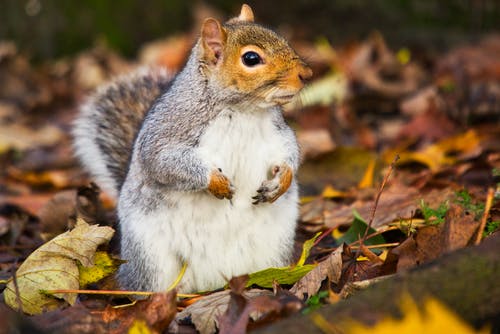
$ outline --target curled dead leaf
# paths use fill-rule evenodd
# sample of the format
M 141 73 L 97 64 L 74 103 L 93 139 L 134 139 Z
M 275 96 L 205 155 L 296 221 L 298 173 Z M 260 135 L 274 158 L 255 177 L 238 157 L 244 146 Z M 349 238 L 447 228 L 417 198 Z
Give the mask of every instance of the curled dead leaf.
M 306 294 L 310 297 L 317 293 L 321 287 L 321 283 L 328 277 L 335 284 L 339 282 L 342 270 L 342 247 L 338 247 L 335 251 L 330 254 L 325 260 L 321 262 L 312 270 L 296 283 L 294 285 L 289 291 L 300 299 L 304 298 Z
M 56 294 L 52 296 L 44 294 L 42 290 L 69 289 L 79 289 L 79 283 L 78 260 L 84 267 L 93 265 L 95 252 L 98 246 L 109 241 L 114 233 L 113 229 L 109 227 L 102 227 L 95 225 L 89 225 L 84 221 L 79 219 L 74 229 L 60 235 L 43 245 L 32 253 L 23 263 L 16 272 L 15 277 L 8 282 L 4 294 L 5 301 L 11 308 L 22 311 L 28 314 L 37 314 L 54 309 L 66 303 L 75 304 L 77 294 Z

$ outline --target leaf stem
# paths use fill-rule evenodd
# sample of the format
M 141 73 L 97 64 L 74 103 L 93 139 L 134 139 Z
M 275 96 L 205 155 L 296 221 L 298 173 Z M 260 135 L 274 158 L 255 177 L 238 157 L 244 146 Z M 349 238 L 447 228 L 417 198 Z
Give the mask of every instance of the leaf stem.
M 484 211 L 482 216 L 481 223 L 478 229 L 475 242 L 475 245 L 479 244 L 482 238 L 483 232 L 485 228 L 486 224 L 489 214 L 493 201 L 494 195 L 494 190 L 491 186 L 488 190 Z
M 396 162 L 399 160 L 399 155 L 395 155 L 394 159 L 390 165 L 388 170 L 385 176 L 377 193 L 373 207 L 372 207 L 370 219 L 368 223 L 368 225 L 363 236 L 360 241 L 360 246 L 363 245 L 366 240 L 369 231 L 372 225 L 375 215 L 379 200 L 390 175 L 395 167 Z M 357 251 L 356 257 L 359 256 L 359 255 L 361 248 Z
M 42 290 L 43 293 L 52 294 L 72 293 L 83 294 L 107 295 L 121 295 L 125 296 L 129 295 L 148 296 L 155 294 L 157 292 L 146 291 L 142 291 L 108 290 L 91 290 L 69 289 L 57 289 L 53 290 Z M 177 294 L 178 297 L 183 298 L 188 298 L 195 297 L 199 296 L 199 294 Z

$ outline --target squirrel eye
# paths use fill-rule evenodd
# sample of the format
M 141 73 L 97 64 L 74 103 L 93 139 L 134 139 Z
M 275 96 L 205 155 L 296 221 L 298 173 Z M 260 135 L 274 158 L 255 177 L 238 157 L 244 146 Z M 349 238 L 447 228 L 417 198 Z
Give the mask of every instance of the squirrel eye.
M 242 60 L 245 65 L 249 67 L 253 67 L 254 66 L 262 63 L 262 59 L 259 54 L 253 51 L 248 51 L 242 55 Z

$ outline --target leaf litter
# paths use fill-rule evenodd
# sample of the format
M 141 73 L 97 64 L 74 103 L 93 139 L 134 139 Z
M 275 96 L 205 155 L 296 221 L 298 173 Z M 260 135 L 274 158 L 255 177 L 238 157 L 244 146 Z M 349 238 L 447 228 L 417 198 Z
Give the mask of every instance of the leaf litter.
M 30 314 L 46 312 L 30 318 L 35 326 L 47 331 L 86 332 L 104 333 L 114 326 L 116 333 L 130 330 L 160 332 L 169 327 L 172 332 L 195 328 L 202 333 L 244 332 L 299 312 L 312 297 L 317 304 L 334 303 L 389 275 L 418 267 L 457 249 L 473 244 L 498 231 L 500 218 L 499 193 L 500 147 L 498 76 L 499 60 L 492 56 L 500 44 L 499 37 L 485 38 L 475 45 L 464 45 L 436 57 L 433 69 L 420 66 L 409 49 L 393 51 L 379 33 L 348 47 L 334 47 L 326 42 L 301 44 L 309 53 L 320 73 L 302 93 L 298 104 L 286 111 L 286 118 L 296 123 L 299 140 L 303 145 L 304 166 L 300 176 L 304 197 L 298 230 L 295 265 L 285 268 L 275 268 L 231 281 L 231 289 L 176 300 L 173 293 L 157 294 L 128 306 L 114 308 L 124 301 L 114 297 L 104 300 L 94 296 L 74 293 L 44 295 L 40 290 L 79 289 L 85 284 L 102 289 L 105 285 L 98 280 L 117 269 L 106 253 L 98 252 L 95 259 L 100 269 L 90 269 L 90 280 L 83 273 L 93 262 L 98 243 L 107 243 L 112 233 L 110 227 L 89 227 L 90 237 L 75 225 L 77 216 L 83 216 L 87 222 L 113 226 L 115 222 L 113 203 L 91 186 L 74 190 L 78 186 L 89 184 L 90 179 L 80 170 L 71 156 L 68 129 L 79 98 L 114 75 L 125 72 L 136 66 L 105 47 L 96 47 L 71 59 L 50 64 L 50 71 L 36 67 L 12 45 L 0 44 L 6 58 L 0 64 L 4 73 L 0 98 L 0 167 L 0 278 L 9 282 L 3 286 L 5 302 Z M 144 47 L 142 61 L 179 68 L 192 36 L 183 35 Z M 397 153 L 401 158 L 382 192 L 376 189 L 387 172 L 387 167 Z M 45 256 L 57 258 L 58 274 L 50 274 L 53 264 Z M 375 215 L 371 220 L 374 200 L 380 195 Z M 173 48 L 178 54 L 174 60 L 166 56 Z M 77 240 L 86 250 L 74 250 Z M 75 230 L 83 236 L 68 238 Z M 107 231 L 99 238 L 92 231 Z M 42 236 L 49 242 L 34 251 L 42 242 Z M 108 252 L 117 253 L 112 241 Z M 62 238 L 69 242 L 62 247 L 58 245 Z M 312 239 L 317 232 L 324 233 L 317 239 Z M 33 81 L 40 90 L 32 90 Z M 465 190 L 469 197 L 460 197 Z

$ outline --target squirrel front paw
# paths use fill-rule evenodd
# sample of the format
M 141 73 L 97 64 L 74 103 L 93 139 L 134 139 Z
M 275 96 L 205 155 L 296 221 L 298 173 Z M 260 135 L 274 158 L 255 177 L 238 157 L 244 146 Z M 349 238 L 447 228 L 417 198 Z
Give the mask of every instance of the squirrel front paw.
M 234 193 L 234 188 L 229 179 L 223 174 L 221 169 L 213 169 L 209 177 L 208 191 L 212 194 L 219 199 L 225 199 L 223 198 L 231 199 Z
M 274 166 L 271 171 L 272 175 L 271 179 L 263 181 L 261 185 L 257 191 L 257 195 L 253 197 L 253 204 L 257 204 L 267 202 L 271 203 L 275 201 L 283 194 L 287 191 L 291 184 L 293 177 L 293 170 L 288 164 L 284 163 L 283 164 Z

